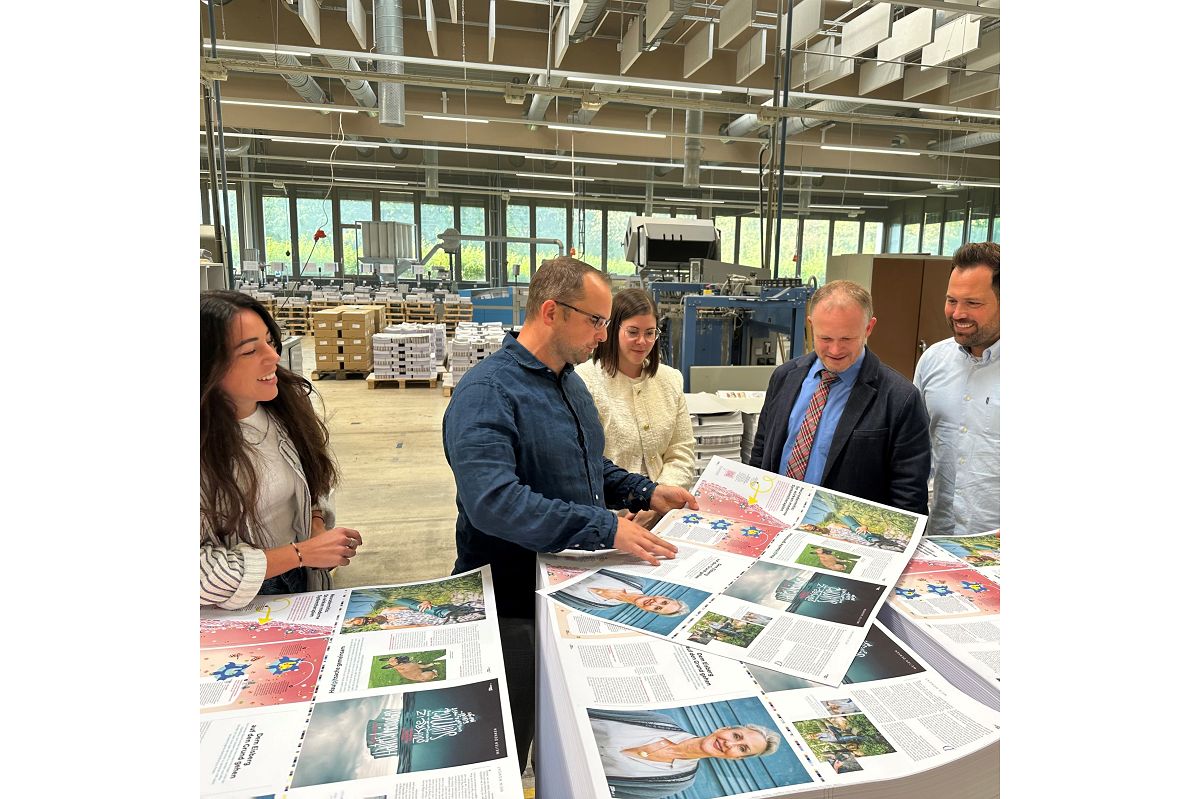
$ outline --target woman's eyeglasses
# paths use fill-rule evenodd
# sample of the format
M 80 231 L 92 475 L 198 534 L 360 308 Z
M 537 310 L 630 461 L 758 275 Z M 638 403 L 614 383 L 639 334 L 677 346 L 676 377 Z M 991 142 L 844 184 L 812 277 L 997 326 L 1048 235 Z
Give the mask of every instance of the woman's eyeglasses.
M 644 330 L 640 330 L 636 328 L 626 327 L 620 329 L 625 338 L 634 341 L 641 339 L 650 342 L 655 341 L 660 334 L 661 330 L 654 328 Z

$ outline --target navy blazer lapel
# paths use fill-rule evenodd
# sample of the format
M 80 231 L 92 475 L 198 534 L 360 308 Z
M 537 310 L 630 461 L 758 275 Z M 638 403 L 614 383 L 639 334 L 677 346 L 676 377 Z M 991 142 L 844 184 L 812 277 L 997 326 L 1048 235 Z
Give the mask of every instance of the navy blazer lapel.
M 831 468 L 836 461 L 862 416 L 877 394 L 878 358 L 867 348 L 863 364 L 840 417 L 825 463 L 822 478 L 822 485 L 828 479 Z

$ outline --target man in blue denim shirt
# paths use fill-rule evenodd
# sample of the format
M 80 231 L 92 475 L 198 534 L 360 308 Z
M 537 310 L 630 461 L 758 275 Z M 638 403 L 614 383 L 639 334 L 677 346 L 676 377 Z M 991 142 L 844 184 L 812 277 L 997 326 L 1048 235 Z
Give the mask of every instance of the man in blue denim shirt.
M 527 316 L 519 338 L 508 336 L 502 349 L 468 371 L 456 388 L 443 420 L 443 445 L 457 485 L 456 574 L 491 563 L 520 761 L 532 736 L 533 678 L 532 648 L 536 554 L 572 548 L 589 550 L 616 548 L 658 566 L 657 557 L 672 558 L 677 548 L 626 518 L 620 518 L 605 508 L 652 509 L 660 513 L 685 506 L 696 509 L 696 499 L 683 488 L 662 485 L 617 467 L 605 457 L 603 429 L 589 391 L 574 371 L 606 337 L 612 296 L 603 274 L 575 258 L 562 257 L 545 262 L 530 282 Z

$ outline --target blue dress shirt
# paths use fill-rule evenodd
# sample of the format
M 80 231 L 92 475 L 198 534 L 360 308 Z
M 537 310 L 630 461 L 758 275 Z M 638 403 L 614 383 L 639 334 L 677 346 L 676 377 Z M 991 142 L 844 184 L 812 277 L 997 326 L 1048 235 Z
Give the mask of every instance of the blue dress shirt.
M 829 450 L 839 421 L 862 366 L 866 351 L 865 346 L 856 362 L 839 375 L 839 379 L 832 384 L 815 436 L 803 481 L 814 484 L 820 484 Z M 799 394 L 789 416 L 787 441 L 793 442 L 784 447 L 777 473 L 786 475 L 789 458 L 810 402 L 820 384 L 819 371 L 825 368 L 819 357 L 814 362 L 802 384 Z
M 533 618 L 536 552 L 552 552 L 570 548 L 593 550 L 612 547 L 618 521 L 607 508 L 646 509 L 657 483 L 616 466 L 604 456 L 604 433 L 592 396 L 570 363 L 556 374 L 509 334 L 502 348 L 468 371 L 457 386 L 443 418 L 443 446 L 457 486 L 456 574 L 490 563 L 500 617 Z

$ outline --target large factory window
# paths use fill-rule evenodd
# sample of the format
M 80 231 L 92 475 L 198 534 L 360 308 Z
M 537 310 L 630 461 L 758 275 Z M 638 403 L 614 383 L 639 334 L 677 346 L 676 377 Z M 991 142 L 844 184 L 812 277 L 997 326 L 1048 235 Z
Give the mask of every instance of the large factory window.
M 635 273 L 636 267 L 632 262 L 625 260 L 624 240 L 629 220 L 636 213 L 632 211 L 622 211 L 609 209 L 607 213 L 607 270 L 610 274 L 623 275 L 630 275 Z
M 474 241 L 462 241 L 461 246 L 461 279 L 471 281 L 484 281 L 486 277 L 486 247 L 484 242 Z M 463 205 L 460 209 L 461 228 L 460 232 L 465 235 L 486 235 L 484 207 Z
M 762 266 L 762 229 L 761 218 L 756 215 L 747 215 L 740 218 L 739 249 L 737 263 L 747 266 L 756 267 Z
M 531 251 L 531 244 L 506 243 L 507 282 L 528 283 L 530 279 Z M 507 206 L 506 217 L 506 235 L 510 237 L 530 238 L 530 209 L 528 205 L 515 205 L 511 204 Z M 513 270 L 519 265 L 519 274 L 514 277 Z
M 316 275 L 331 276 L 334 271 L 326 268 L 326 264 L 334 261 L 333 240 L 328 235 L 332 230 L 332 201 L 326 199 L 301 197 L 296 199 L 297 237 L 301 271 L 301 275 Z M 317 230 L 325 231 L 326 237 L 314 239 Z
M 263 196 L 262 201 L 262 210 L 264 245 L 264 262 L 284 262 L 284 276 L 291 276 L 292 272 L 291 243 L 291 229 L 288 198 L 284 196 Z
M 578 210 L 574 230 L 574 240 L 573 245 L 576 249 L 576 257 L 581 260 L 598 269 L 603 269 L 603 210 L 595 208 L 588 208 Z
M 370 199 L 351 199 L 343 197 L 340 200 L 340 215 L 343 271 L 345 275 L 358 275 L 358 253 L 357 248 L 361 248 L 361 234 L 356 231 L 355 223 L 365 221 L 371 221 L 372 213 L 372 204 Z
M 546 238 L 557 239 L 564 243 L 563 255 L 567 255 L 566 244 L 566 207 L 542 206 L 538 205 L 535 210 L 536 234 L 537 238 Z M 540 265 L 543 260 L 558 257 L 560 253 L 557 247 L 552 244 L 538 243 L 536 247 L 536 264 Z
M 883 238 L 883 230 L 884 226 L 883 222 L 865 222 L 863 231 L 862 252 L 865 254 L 878 254 L 882 252 Z
M 780 244 L 778 266 L 773 272 L 773 276 L 780 277 L 795 277 L 799 255 L 798 246 L 799 220 L 795 218 L 784 218 L 781 223 Z M 774 253 L 774 244 L 772 240 L 770 252 Z
M 446 204 L 438 204 L 422 202 L 420 206 L 420 217 L 421 253 L 422 257 L 441 242 L 437 235 L 448 228 L 454 228 L 454 210 L 452 205 Z M 450 266 L 449 256 L 444 251 L 440 251 L 428 262 L 427 269 L 439 268 L 448 270 Z
M 830 220 L 805 219 L 800 267 L 800 277 L 805 280 L 815 276 L 819 284 L 824 282 L 830 239 Z
M 721 251 L 718 257 L 721 261 L 732 263 L 737 261 L 736 252 L 737 218 L 732 216 L 716 216 L 714 222 L 716 228 L 720 231 L 721 241 Z
M 859 250 L 860 222 L 845 220 L 835 220 L 834 224 L 833 233 L 832 255 L 857 254 Z

